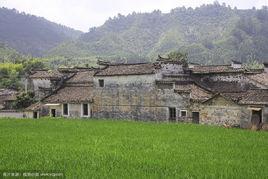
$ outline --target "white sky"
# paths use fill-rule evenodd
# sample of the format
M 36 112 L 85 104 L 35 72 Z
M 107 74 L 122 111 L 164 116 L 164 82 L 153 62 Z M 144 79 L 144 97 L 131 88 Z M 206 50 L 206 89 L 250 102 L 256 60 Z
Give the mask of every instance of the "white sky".
M 88 31 L 89 27 L 98 26 L 102 25 L 109 17 L 113 17 L 120 13 L 126 15 L 134 11 L 139 12 L 150 12 L 156 9 L 158 9 L 164 12 L 168 12 L 173 8 L 182 6 L 189 7 L 194 7 L 199 6 L 203 4 L 213 3 L 215 0 L 0 0 L 0 7 L 14 8 L 20 11 L 23 11 L 27 13 L 43 17 L 51 21 L 65 25 L 86 32 Z M 217 0 L 221 3 L 224 2 L 228 5 L 235 6 L 241 9 L 247 9 L 253 7 L 260 8 L 264 5 L 268 5 L 268 0 Z

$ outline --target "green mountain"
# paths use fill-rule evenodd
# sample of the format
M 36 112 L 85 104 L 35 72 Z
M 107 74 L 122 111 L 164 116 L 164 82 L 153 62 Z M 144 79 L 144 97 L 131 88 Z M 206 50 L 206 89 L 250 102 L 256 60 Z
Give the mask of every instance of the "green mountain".
M 168 13 L 162 13 L 158 10 L 151 13 L 133 13 L 126 16 L 119 15 L 106 21 L 102 26 L 90 29 L 88 33 L 82 34 L 79 39 L 63 43 L 49 51 L 49 56 L 59 56 L 66 57 L 71 59 L 89 57 L 89 58 L 98 57 L 105 59 L 118 59 L 122 60 L 127 59 L 134 61 L 151 60 L 157 57 L 158 54 L 166 54 L 171 51 L 177 50 L 188 53 L 190 61 L 206 64 L 219 64 L 228 63 L 232 60 L 244 62 L 255 60 L 264 61 L 268 59 L 268 15 L 267 6 L 257 11 L 255 8 L 248 10 L 240 10 L 215 2 L 214 4 L 204 5 L 195 9 L 182 7 L 173 9 Z
M 35 56 L 41 56 L 45 54 L 49 50 L 55 47 L 61 43 L 65 41 L 72 40 L 78 38 L 82 32 L 78 31 L 72 29 L 49 21 L 41 17 L 30 15 L 24 13 L 20 13 L 14 9 L 0 8 L 0 42 L 6 44 L 10 47 L 15 49 L 19 52 L 25 54 L 29 54 Z

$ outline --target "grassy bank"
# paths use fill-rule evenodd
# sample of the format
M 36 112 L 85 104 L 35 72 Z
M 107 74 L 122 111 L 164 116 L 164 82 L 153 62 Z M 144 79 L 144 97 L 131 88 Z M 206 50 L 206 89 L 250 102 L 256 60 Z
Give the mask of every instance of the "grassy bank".
M 238 129 L 228 129 L 217 127 L 189 124 L 146 123 L 140 122 L 100 120 L 58 119 L 23 120 L 13 119 L 0 119 L 0 170 L 55 170 L 64 171 L 67 177 L 72 177 L 86 178 L 91 177 L 104 178 L 102 177 L 112 178 L 119 177 L 146 178 L 150 177 L 157 178 L 167 177 L 178 178 L 192 177 L 213 178 L 264 178 L 268 176 L 268 132 L 256 132 Z

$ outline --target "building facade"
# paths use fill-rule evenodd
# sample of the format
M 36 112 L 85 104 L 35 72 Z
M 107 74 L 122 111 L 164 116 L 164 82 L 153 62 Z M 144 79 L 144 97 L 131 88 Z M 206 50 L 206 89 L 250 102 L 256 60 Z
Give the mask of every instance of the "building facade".
M 105 63 L 99 62 L 100 68 L 80 69 L 73 71 L 60 87 L 40 101 L 48 109 L 50 116 L 55 117 L 60 116 L 69 117 L 130 119 L 148 121 L 181 121 L 208 124 L 231 126 L 239 126 L 247 129 L 253 125 L 260 127 L 263 123 L 268 123 L 268 73 L 264 70 L 246 70 L 239 64 L 212 66 L 201 66 L 196 64 L 189 66 L 180 62 L 167 59 L 160 59 L 154 63 L 120 64 Z

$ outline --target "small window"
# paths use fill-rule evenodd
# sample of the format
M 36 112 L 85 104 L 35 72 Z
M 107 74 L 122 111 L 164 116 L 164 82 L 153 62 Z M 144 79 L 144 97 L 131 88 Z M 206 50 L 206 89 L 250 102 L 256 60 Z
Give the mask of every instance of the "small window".
M 180 112 L 180 116 L 183 117 L 187 117 L 187 111 L 185 110 L 181 110 Z
M 88 116 L 89 115 L 88 104 L 82 104 L 82 112 L 83 116 Z
M 176 108 L 169 108 L 169 120 L 174 121 L 176 120 Z
M 104 87 L 104 80 L 103 79 L 99 79 L 99 87 Z
M 63 104 L 63 115 L 68 115 L 69 113 L 68 104 Z

